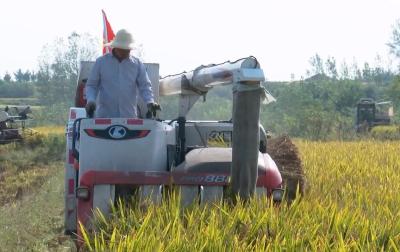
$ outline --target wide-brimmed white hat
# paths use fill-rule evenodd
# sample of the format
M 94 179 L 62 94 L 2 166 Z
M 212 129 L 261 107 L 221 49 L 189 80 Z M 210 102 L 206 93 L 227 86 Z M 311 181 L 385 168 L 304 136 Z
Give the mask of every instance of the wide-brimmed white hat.
M 134 40 L 131 33 L 126 30 L 126 29 L 122 29 L 117 32 L 113 41 L 105 45 L 108 46 L 109 46 L 113 48 L 117 48 L 129 50 L 133 49 L 133 46 Z

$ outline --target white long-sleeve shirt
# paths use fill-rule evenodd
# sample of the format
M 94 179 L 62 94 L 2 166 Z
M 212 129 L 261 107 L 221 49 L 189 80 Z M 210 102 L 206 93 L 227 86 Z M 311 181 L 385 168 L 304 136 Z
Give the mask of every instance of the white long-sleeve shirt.
M 137 99 L 138 91 L 145 103 L 149 103 L 154 102 L 154 98 L 149 78 L 144 65 L 140 60 L 132 56 L 120 62 L 111 52 L 98 58 L 95 63 L 86 84 L 86 97 L 88 102 L 95 101 L 97 106 L 95 114 L 96 118 L 132 118 L 137 117 Z

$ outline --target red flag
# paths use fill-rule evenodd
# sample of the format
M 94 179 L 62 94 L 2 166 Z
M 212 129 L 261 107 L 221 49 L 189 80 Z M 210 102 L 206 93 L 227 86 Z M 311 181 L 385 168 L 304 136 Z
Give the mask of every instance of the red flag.
M 111 50 L 110 46 L 105 46 L 105 44 L 109 43 L 114 39 L 115 35 L 107 19 L 105 12 L 102 9 L 103 19 L 103 54 L 105 54 L 111 52 Z

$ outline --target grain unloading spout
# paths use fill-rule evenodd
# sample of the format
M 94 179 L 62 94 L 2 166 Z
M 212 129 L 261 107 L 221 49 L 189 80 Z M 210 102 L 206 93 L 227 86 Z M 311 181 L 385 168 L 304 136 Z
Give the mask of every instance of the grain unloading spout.
M 192 71 L 165 77 L 160 80 L 160 95 L 164 96 L 178 94 L 191 94 L 196 93 L 198 94 L 209 91 L 213 86 L 234 84 L 240 82 L 256 81 L 260 82 L 265 80 L 263 71 L 259 67 L 257 60 L 253 57 L 248 57 L 232 62 L 229 61 L 221 64 L 216 64 L 201 66 Z
M 180 99 L 179 116 L 184 118 L 199 97 L 206 94 L 209 90 L 215 86 L 224 85 L 233 85 L 233 105 L 232 118 L 233 122 L 232 151 L 232 166 L 231 170 L 232 188 L 234 193 L 245 199 L 249 198 L 254 192 L 256 187 L 257 173 L 257 167 L 259 148 L 259 129 L 260 101 L 261 97 L 265 97 L 265 90 L 261 84 L 265 79 L 264 73 L 255 57 L 248 57 L 232 62 L 227 62 L 215 65 L 201 66 L 190 72 L 165 77 L 160 80 L 160 95 L 164 96 L 169 95 L 180 95 Z M 269 99 L 273 99 L 271 95 Z

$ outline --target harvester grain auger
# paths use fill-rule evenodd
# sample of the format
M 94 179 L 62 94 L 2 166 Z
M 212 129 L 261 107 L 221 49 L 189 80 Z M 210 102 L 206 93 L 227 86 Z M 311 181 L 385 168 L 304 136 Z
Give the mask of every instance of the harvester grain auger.
M 228 187 L 242 198 L 246 199 L 254 194 L 264 197 L 270 197 L 275 201 L 281 201 L 284 193 L 281 174 L 271 156 L 267 154 L 268 147 L 266 134 L 259 122 L 260 98 L 270 101 L 274 98 L 260 85 L 264 80 L 264 74 L 257 61 L 253 56 L 235 61 L 199 67 L 193 71 L 159 79 L 158 64 L 146 64 L 146 68 L 152 83 L 156 101 L 159 96 L 179 95 L 178 118 L 170 120 L 144 119 L 147 110 L 143 103 L 139 103 L 139 118 L 86 118 L 86 111 L 81 108 L 71 108 L 67 128 L 67 161 L 65 169 L 65 225 L 66 233 L 79 233 L 78 222 L 86 226 L 90 225 L 93 209 L 97 208 L 106 215 L 110 212 L 110 201 L 115 202 L 118 197 L 135 193 L 138 202 L 149 199 L 156 203 L 163 200 L 162 193 L 165 188 L 180 188 L 181 204 L 185 206 L 194 202 L 204 203 L 218 201 L 224 198 Z M 186 119 L 186 115 L 199 98 L 218 85 L 233 85 L 233 104 L 232 121 L 192 121 Z M 79 80 L 86 79 L 94 62 L 82 62 Z M 210 147 L 208 142 L 218 136 L 232 147 Z M 290 152 L 297 157 L 296 149 L 291 148 Z M 295 170 L 301 172 L 299 161 Z

